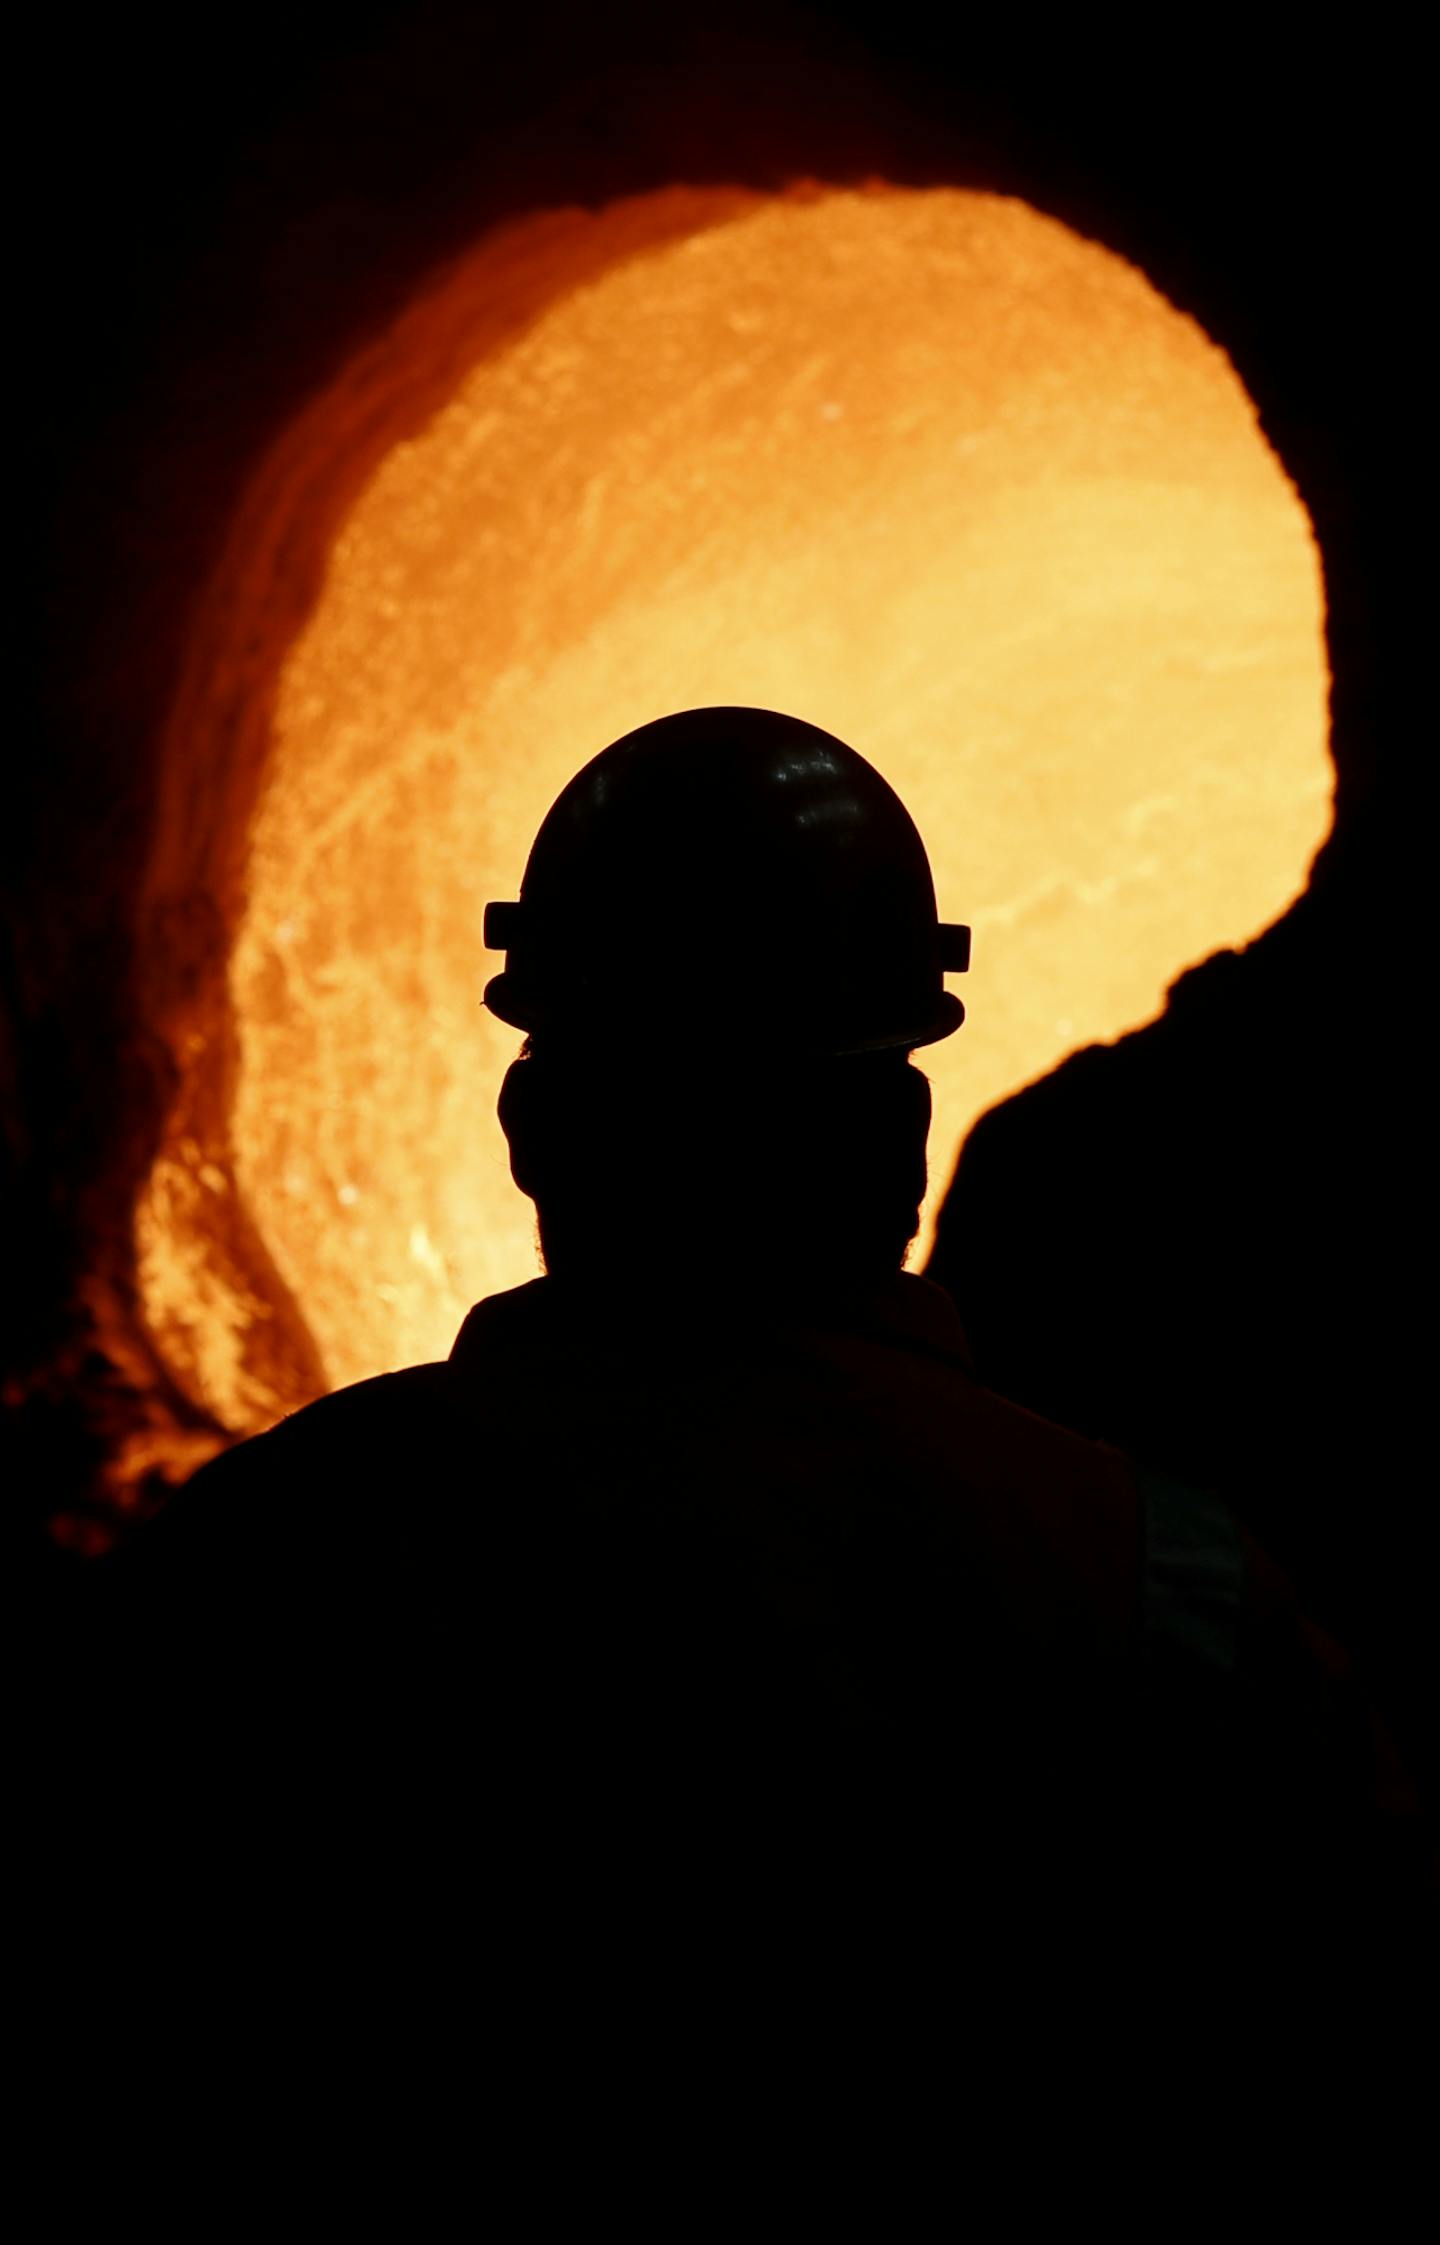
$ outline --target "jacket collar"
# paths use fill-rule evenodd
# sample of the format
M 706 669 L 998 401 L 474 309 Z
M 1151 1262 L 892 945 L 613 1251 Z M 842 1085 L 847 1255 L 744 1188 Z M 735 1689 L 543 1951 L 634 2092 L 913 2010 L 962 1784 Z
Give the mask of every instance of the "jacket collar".
M 493 1364 L 498 1356 L 569 1346 L 623 1354 L 638 1346 L 654 1353 L 694 1349 L 698 1339 L 731 1346 L 789 1333 L 832 1333 L 932 1355 L 973 1372 L 973 1362 L 958 1313 L 948 1292 L 929 1278 L 903 1271 L 877 1288 L 837 1289 L 807 1284 L 802 1275 L 763 1277 L 750 1297 L 715 1296 L 658 1271 L 647 1287 L 625 1293 L 544 1277 L 481 1301 L 466 1315 L 449 1360 L 462 1368 Z

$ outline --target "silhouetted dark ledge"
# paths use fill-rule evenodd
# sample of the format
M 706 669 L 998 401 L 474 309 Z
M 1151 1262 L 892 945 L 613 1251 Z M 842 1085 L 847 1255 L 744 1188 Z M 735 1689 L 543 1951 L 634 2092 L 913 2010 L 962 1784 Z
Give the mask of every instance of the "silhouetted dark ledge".
M 1426 1605 L 1422 1372 L 1407 1244 L 1417 1216 L 1401 1136 L 1418 1070 L 1404 1055 L 1395 922 L 1356 912 L 1370 886 L 1353 851 L 1287 917 L 1242 954 L 1222 952 L 1178 981 L 1161 1020 L 1109 1047 L 1091 1047 L 982 1119 L 963 1149 L 928 1269 L 956 1298 L 983 1379 L 1016 1401 L 1188 1479 L 1219 1487 L 1300 1585 L 1313 1611 L 1365 1664 L 1418 1773 L 1435 1785 L 1437 1740 L 1424 1708 L 1440 1706 L 1440 1687 Z

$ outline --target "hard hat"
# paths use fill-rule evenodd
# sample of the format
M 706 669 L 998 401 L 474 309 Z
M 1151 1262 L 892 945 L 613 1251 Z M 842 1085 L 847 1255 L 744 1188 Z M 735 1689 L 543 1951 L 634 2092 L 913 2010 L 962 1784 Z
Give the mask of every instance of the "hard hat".
M 680 712 L 640 727 L 603 750 L 572 779 L 547 813 L 531 850 L 518 903 L 491 903 L 485 913 L 484 943 L 507 954 L 505 970 L 487 984 L 484 1003 L 504 1022 L 530 1032 L 560 1028 L 601 1036 L 627 1027 L 664 1046 L 732 1041 L 818 1055 L 929 1045 L 959 1028 L 965 1011 L 942 980 L 969 964 L 969 928 L 939 923 L 929 861 L 916 827 L 895 792 L 864 758 L 834 736 L 795 718 L 762 709 L 721 707 Z

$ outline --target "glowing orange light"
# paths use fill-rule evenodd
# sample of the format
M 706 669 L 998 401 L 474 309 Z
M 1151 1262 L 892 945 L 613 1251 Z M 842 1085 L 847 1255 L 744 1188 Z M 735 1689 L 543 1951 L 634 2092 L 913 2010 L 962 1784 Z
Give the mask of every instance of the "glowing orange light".
M 327 580 L 285 666 L 231 977 L 242 1048 L 232 1116 L 236 1186 L 314 1337 L 330 1384 L 445 1352 L 469 1303 L 536 1271 L 531 1211 L 512 1186 L 493 1108 L 517 1036 L 480 1011 L 482 904 L 514 893 L 535 828 L 565 779 L 611 738 L 667 710 L 723 701 L 789 709 L 849 739 L 893 781 L 927 838 L 942 913 L 976 930 L 965 1031 L 922 1057 L 937 1091 L 929 1221 L 971 1120 L 1079 1046 L 1151 1018 L 1182 967 L 1261 931 L 1295 898 L 1330 819 L 1319 564 L 1306 519 L 1224 354 L 1124 261 L 1018 202 L 966 191 L 690 197 L 667 239 L 636 249 L 625 212 L 537 221 L 535 259 L 584 238 L 591 272 L 458 378 L 447 404 L 383 460 L 335 538 Z M 137 1223 L 150 1325 L 186 1383 L 237 1428 L 264 1423 L 276 1404 L 242 1362 L 245 1309 L 209 1262 L 187 1157 L 173 1144 L 159 1161 Z M 446 285 L 484 290 L 485 251 Z

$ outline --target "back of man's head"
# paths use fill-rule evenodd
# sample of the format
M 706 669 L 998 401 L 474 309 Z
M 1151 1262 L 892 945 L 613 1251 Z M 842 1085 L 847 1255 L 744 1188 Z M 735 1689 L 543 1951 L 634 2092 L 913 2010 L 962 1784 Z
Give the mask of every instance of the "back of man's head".
M 917 1228 L 925 1187 L 931 1087 L 904 1050 L 739 1064 L 731 1054 L 704 1058 L 657 1049 L 632 1055 L 536 1036 L 509 1071 L 499 1105 L 517 1183 L 536 1203 L 542 1251 L 551 1274 L 618 1280 L 662 1261 L 717 1283 L 750 1281 L 779 1266 L 834 1284 L 875 1284 L 899 1271 Z

